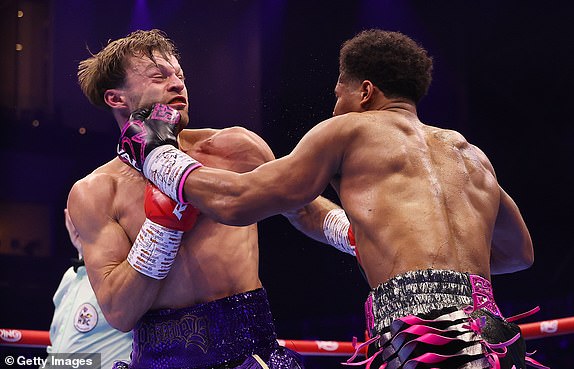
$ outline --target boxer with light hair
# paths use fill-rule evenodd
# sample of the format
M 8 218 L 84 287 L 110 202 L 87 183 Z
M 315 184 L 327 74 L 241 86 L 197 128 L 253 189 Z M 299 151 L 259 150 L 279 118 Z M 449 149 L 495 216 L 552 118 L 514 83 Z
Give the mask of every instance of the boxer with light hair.
M 307 204 L 331 184 L 337 192 L 356 239 L 356 252 L 372 289 L 366 303 L 369 352 L 366 366 L 389 369 L 423 367 L 458 368 L 525 368 L 525 361 L 536 364 L 525 352 L 525 344 L 517 325 L 506 320 L 495 303 L 490 279 L 493 274 L 517 272 L 533 264 L 533 248 L 528 229 L 515 202 L 500 186 L 491 163 L 483 151 L 471 144 L 458 132 L 424 124 L 417 115 L 417 103 L 426 94 L 431 82 L 432 59 L 423 47 L 401 33 L 367 29 L 345 42 L 340 50 L 339 77 L 335 88 L 336 102 L 332 118 L 319 123 L 305 135 L 290 154 L 241 174 L 212 168 L 199 157 L 191 157 L 180 152 L 176 143 L 151 131 L 141 134 L 149 125 L 144 117 L 140 129 L 136 125 L 123 133 L 119 151 L 141 167 L 145 176 L 176 201 L 193 205 L 214 219 L 227 224 L 246 224 Z M 146 142 L 145 150 L 134 152 L 126 144 L 141 136 Z M 334 226 L 336 235 L 345 235 L 345 227 Z M 334 212 L 334 224 L 341 223 Z

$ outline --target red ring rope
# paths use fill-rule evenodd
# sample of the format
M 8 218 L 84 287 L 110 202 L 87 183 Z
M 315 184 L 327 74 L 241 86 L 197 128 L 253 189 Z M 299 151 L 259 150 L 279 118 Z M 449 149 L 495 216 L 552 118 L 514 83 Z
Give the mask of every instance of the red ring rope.
M 352 342 L 326 341 L 294 340 L 278 339 L 279 344 L 305 355 L 346 356 L 354 353 Z M 523 324 L 519 325 L 523 335 L 526 340 L 574 333 L 574 317 L 568 317 L 559 319 Z M 8 346 L 31 347 L 43 348 L 50 344 L 49 331 L 10 329 L 0 329 L 0 346 Z

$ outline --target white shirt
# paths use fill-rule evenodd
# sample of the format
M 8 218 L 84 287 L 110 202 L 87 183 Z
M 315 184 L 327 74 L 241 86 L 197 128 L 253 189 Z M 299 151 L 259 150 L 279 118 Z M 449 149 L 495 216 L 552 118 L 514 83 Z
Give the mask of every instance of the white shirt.
M 113 362 L 118 360 L 129 361 L 132 348 L 132 332 L 125 333 L 117 330 L 110 326 L 106 320 L 99 306 L 87 276 L 85 267 L 80 266 L 76 273 L 71 266 L 65 273 L 53 298 L 55 310 L 50 329 L 51 346 L 47 347 L 47 353 L 101 353 L 101 368 L 112 368 Z

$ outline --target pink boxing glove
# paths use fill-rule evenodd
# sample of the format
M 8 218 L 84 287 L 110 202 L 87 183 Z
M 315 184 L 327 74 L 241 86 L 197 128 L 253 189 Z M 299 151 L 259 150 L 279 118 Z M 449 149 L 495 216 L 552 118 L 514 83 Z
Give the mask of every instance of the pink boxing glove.
M 138 109 L 132 113 L 122 129 L 117 148 L 117 154 L 120 159 L 142 173 L 149 180 L 157 186 L 164 193 L 178 202 L 184 203 L 183 192 L 183 185 L 190 172 L 201 166 L 199 162 L 178 149 L 177 135 L 179 134 L 179 128 L 180 115 L 178 111 L 166 105 L 160 104 L 155 104 L 150 107 Z

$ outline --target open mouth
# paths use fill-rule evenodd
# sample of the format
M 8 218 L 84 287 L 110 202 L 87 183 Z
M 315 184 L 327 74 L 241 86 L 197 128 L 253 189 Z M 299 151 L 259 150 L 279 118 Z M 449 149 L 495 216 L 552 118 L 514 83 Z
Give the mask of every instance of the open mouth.
M 187 100 L 183 97 L 181 95 L 170 100 L 167 105 L 177 110 L 179 110 L 184 109 L 187 105 Z

